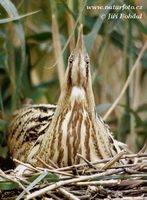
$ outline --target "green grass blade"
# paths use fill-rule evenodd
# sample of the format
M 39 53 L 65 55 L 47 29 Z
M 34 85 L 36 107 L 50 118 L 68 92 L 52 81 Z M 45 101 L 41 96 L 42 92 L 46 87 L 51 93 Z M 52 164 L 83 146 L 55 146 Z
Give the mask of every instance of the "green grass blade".
M 41 11 L 39 10 L 37 11 L 32 12 L 19 16 L 15 17 L 17 16 L 13 17 L 7 18 L 1 19 L 0 20 L 0 24 L 2 24 L 10 22 L 19 20 L 26 17 L 30 16 L 39 12 Z
M 0 190 L 3 190 L 1 191 L 6 190 L 11 190 L 19 188 L 19 185 L 18 184 L 11 181 L 0 181 Z
M 49 173 L 46 171 L 44 171 L 41 175 L 36 178 L 36 179 L 25 189 L 29 191 L 30 190 L 43 179 L 45 178 L 45 176 Z M 16 200 L 20 200 L 25 194 L 25 191 L 23 191 L 16 199 Z
M 34 178 L 36 179 L 32 181 L 30 185 L 25 189 L 28 191 L 29 191 L 36 185 L 46 177 L 48 182 L 52 182 L 51 181 L 53 182 L 58 180 L 58 176 L 53 174 L 50 174 L 46 171 L 42 172 L 37 178 Z M 16 200 L 20 200 L 25 194 L 25 191 L 23 191 L 17 198 Z
M 17 36 L 20 42 L 19 41 L 20 46 L 21 56 L 21 62 L 19 64 L 19 70 L 18 77 L 16 83 L 16 89 L 13 93 L 12 100 L 12 108 L 14 109 L 16 106 L 17 102 L 20 92 L 22 83 L 21 83 L 24 70 L 25 62 L 25 54 L 26 50 L 25 45 L 25 37 L 23 28 L 20 22 L 18 20 L 14 22 L 14 25 Z M 18 19 L 20 17 L 15 6 L 14 5 L 10 0 L 0 0 L 0 3 L 2 6 L 6 11 L 10 17 L 11 19 L 16 18 Z
M 102 14 L 106 16 L 109 12 L 109 9 L 107 9 L 100 13 L 100 16 L 99 16 L 94 24 L 92 29 L 90 33 L 88 33 L 85 37 L 85 45 L 88 53 L 90 54 L 91 51 L 95 40 L 98 32 L 99 32 L 100 29 L 103 23 L 104 19 L 102 16 L 101 18 Z M 112 0 L 106 5 L 111 6 L 114 4 L 115 0 Z

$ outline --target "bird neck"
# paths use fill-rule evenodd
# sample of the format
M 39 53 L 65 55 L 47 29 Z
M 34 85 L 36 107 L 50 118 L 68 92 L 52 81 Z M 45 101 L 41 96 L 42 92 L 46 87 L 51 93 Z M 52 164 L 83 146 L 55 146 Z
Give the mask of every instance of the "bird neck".
M 80 103 L 82 104 L 86 104 L 87 106 L 88 112 L 93 116 L 95 116 L 95 102 L 93 93 L 91 80 L 91 76 L 89 76 L 89 78 L 85 87 L 75 86 L 70 85 L 67 79 L 67 75 L 66 77 L 66 80 L 63 86 L 61 91 L 62 91 L 59 98 L 56 111 L 54 117 L 55 118 L 62 112 L 64 108 L 70 104 L 74 103 L 75 101 Z

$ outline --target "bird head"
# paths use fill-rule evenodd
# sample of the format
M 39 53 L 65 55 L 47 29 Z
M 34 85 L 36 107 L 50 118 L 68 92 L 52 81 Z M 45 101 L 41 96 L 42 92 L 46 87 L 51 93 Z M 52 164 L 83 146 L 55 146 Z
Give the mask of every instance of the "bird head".
M 90 70 L 89 67 L 90 64 L 88 63 L 90 62 L 89 59 L 88 55 L 85 50 L 84 46 L 83 37 L 83 27 L 82 24 L 79 28 L 79 30 L 77 42 L 76 47 L 74 50 L 71 54 L 68 61 L 67 78 L 69 88 L 70 86 L 72 87 L 77 86 L 75 87 L 83 88 L 85 89 L 87 84 Z

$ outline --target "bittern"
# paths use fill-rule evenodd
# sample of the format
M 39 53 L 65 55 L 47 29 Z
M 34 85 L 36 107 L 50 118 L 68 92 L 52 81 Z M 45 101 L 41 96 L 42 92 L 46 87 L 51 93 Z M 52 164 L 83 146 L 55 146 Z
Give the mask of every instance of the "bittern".
M 36 158 L 39 157 L 48 164 L 51 161 L 60 167 L 74 165 L 84 161 L 77 155 L 80 154 L 89 161 L 96 161 L 102 159 L 109 158 L 114 156 L 121 151 L 121 148 L 118 141 L 114 140 L 108 125 L 105 124 L 100 116 L 96 113 L 94 96 L 92 86 L 90 67 L 90 60 L 84 46 L 82 28 L 82 24 L 79 29 L 78 37 L 76 47 L 69 57 L 68 64 L 65 75 L 65 79 L 58 102 L 56 106 L 48 104 L 48 105 L 43 104 L 37 105 L 30 105 L 15 112 L 9 124 L 8 128 L 9 136 L 8 141 L 10 153 L 13 157 L 25 162 L 31 163 L 35 166 L 40 166 L 43 164 Z

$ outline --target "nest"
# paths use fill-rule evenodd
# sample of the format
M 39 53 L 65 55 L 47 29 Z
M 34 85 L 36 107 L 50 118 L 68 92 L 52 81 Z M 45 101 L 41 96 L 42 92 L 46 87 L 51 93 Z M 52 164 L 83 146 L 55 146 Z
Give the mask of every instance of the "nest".
M 102 160 L 94 163 L 88 161 L 80 155 L 81 159 L 83 159 L 84 163 L 72 166 L 62 168 L 58 168 L 54 163 L 48 165 L 42 161 L 39 157 L 38 159 L 44 164 L 45 168 L 34 167 L 28 164 L 19 161 L 15 159 L 14 161 L 22 165 L 26 170 L 21 173 L 16 170 L 10 170 L 5 172 L 0 169 L 0 199 L 17 199 L 15 200 L 24 199 L 28 200 L 31 199 L 45 199 L 43 200 L 52 199 L 58 200 L 61 199 L 69 199 L 74 200 L 85 199 L 130 199 L 134 199 L 138 200 L 147 199 L 147 153 L 131 154 L 127 155 L 124 150 L 114 157 L 114 158 Z M 129 163 L 129 160 L 137 160 L 137 162 Z M 120 164 L 122 163 L 128 163 L 126 164 Z

